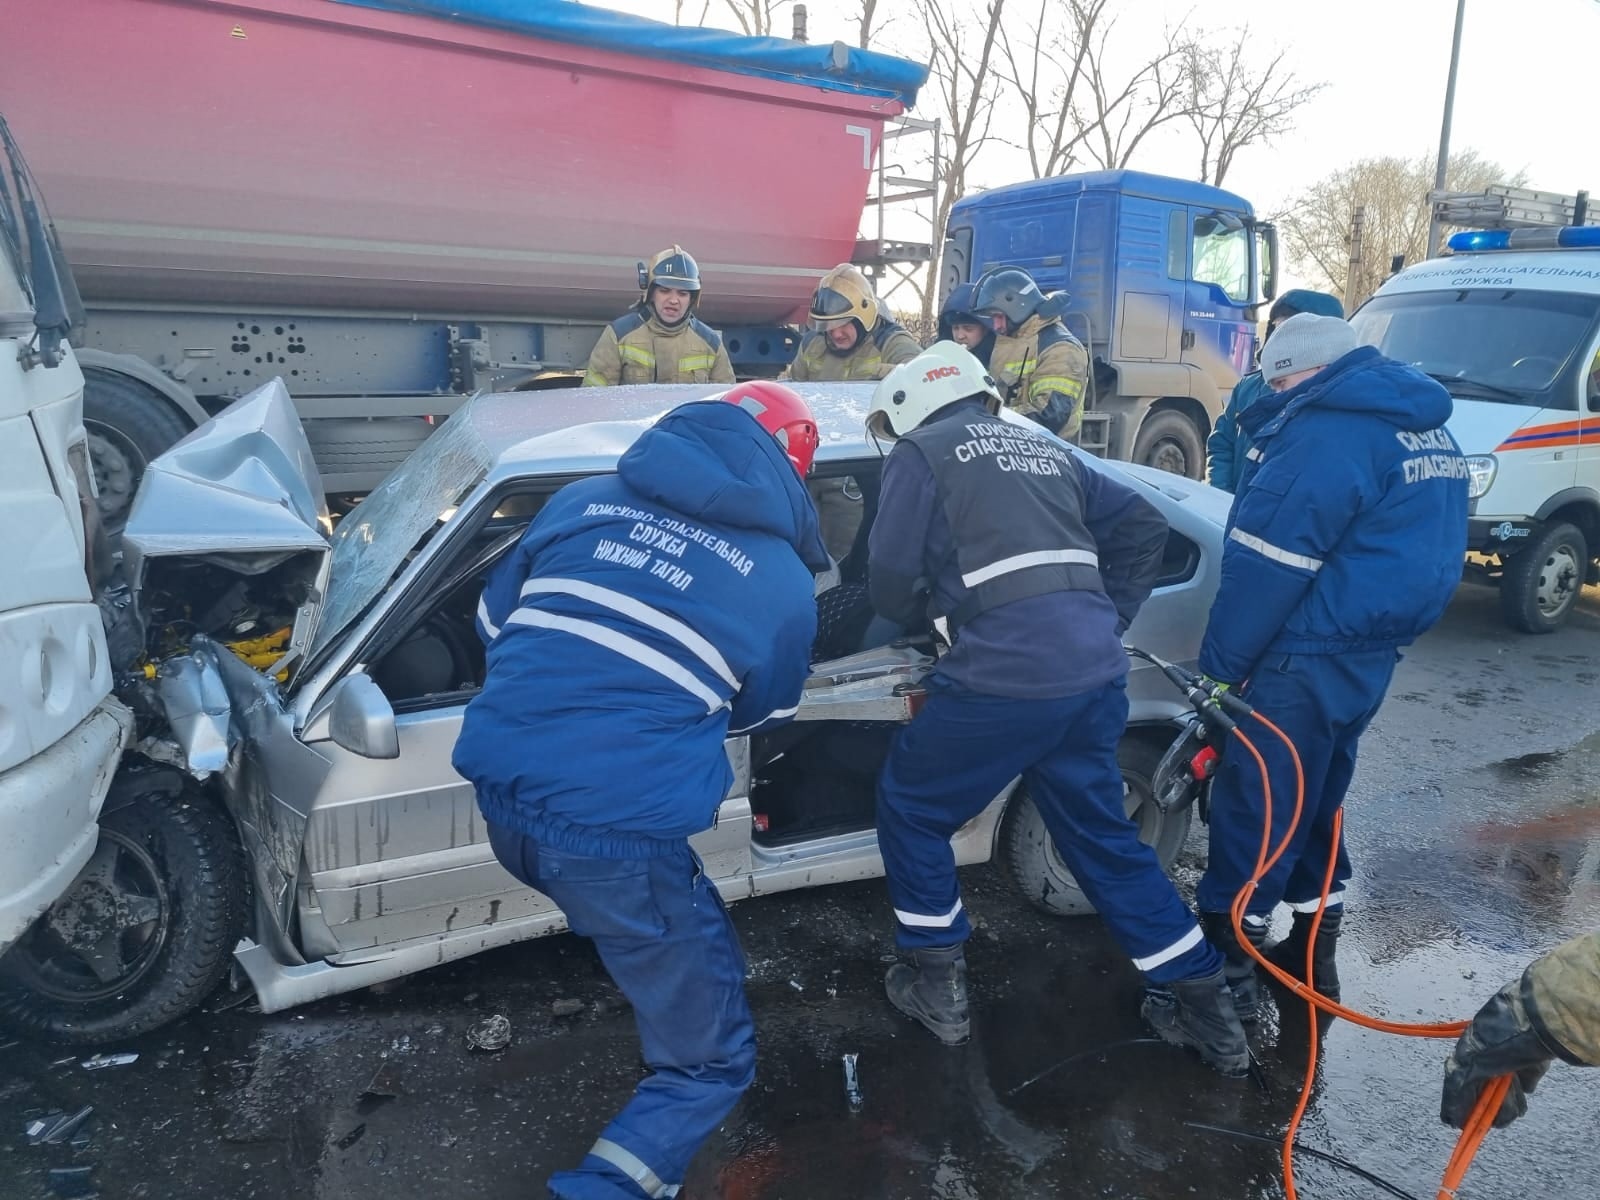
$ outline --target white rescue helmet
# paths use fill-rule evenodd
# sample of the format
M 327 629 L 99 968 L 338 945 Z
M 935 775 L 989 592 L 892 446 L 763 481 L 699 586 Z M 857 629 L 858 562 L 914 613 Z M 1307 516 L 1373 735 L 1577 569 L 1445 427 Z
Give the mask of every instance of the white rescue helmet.
M 899 365 L 877 385 L 866 422 L 869 433 L 883 440 L 892 441 L 914 430 L 935 412 L 955 402 L 974 396 L 984 396 L 990 413 L 999 412 L 1003 398 L 995 379 L 971 352 L 953 341 L 938 341 L 912 360 Z

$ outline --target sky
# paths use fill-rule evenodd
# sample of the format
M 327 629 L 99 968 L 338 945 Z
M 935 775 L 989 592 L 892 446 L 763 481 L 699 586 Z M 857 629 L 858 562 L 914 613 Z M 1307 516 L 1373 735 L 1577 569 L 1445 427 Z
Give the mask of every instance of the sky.
M 1457 0 L 1114 0 L 1126 44 L 1137 44 L 1138 32 L 1185 19 L 1195 30 L 1224 32 L 1248 25 L 1264 53 L 1283 47 L 1287 63 L 1303 81 L 1326 81 L 1326 89 L 1300 111 L 1293 131 L 1276 144 L 1244 150 L 1224 183 L 1266 215 L 1280 212 L 1318 178 L 1362 158 L 1390 154 L 1412 157 L 1437 153 Z M 1585 131 L 1600 54 L 1600 0 L 1521 0 L 1516 6 L 1492 0 L 1467 0 L 1452 133 L 1452 150 L 1471 148 L 1515 171 L 1527 171 L 1527 186 L 1566 194 L 1600 186 L 1600 139 Z M 1177 126 L 1147 143 L 1133 165 L 1154 172 L 1192 177 L 1198 168 L 1192 140 Z M 810 41 L 854 40 L 859 0 L 807 0 Z M 1001 150 L 985 156 L 975 184 L 993 186 L 1029 177 L 1027 161 Z M 874 48 L 918 57 L 913 19 L 903 15 Z M 604 6 L 671 21 L 673 0 L 597 0 Z M 723 0 L 712 0 L 707 24 L 738 29 Z M 916 0 L 879 0 L 880 10 L 909 13 Z M 788 34 L 792 19 L 784 8 L 776 32 Z M 981 0 L 944 0 L 979 12 Z M 932 96 L 914 115 L 934 116 Z M 685 9 L 698 16 L 701 0 L 686 0 Z

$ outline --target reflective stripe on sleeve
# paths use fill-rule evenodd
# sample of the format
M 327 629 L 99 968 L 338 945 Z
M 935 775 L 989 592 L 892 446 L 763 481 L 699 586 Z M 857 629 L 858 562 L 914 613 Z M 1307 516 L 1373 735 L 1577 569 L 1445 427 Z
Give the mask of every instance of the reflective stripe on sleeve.
M 687 355 L 681 356 L 678 362 L 678 369 L 684 372 L 700 370 L 710 370 L 715 364 L 716 360 L 714 355 L 704 354 L 702 355 Z
M 641 366 L 653 368 L 656 362 L 656 357 L 652 351 L 625 343 L 620 343 L 619 348 L 620 357 L 624 360 Z
M 600 1138 L 590 1149 L 589 1154 L 613 1165 L 636 1184 L 651 1200 L 665 1200 L 678 1194 L 681 1186 L 665 1184 L 655 1171 L 629 1150 L 608 1139 Z
M 486 601 L 486 597 L 480 596 L 477 612 L 477 619 L 491 640 L 499 636 L 500 628 L 493 623 L 490 617 Z
M 1323 565 L 1323 560 L 1285 550 L 1273 545 L 1254 535 L 1245 532 L 1236 527 L 1229 532 L 1230 539 L 1256 552 L 1269 560 L 1293 567 L 1305 570 L 1314 574 L 1320 570 Z
M 1098 555 L 1092 551 L 1073 549 L 1031 552 L 1006 558 L 963 575 L 962 582 L 965 587 L 971 588 L 1004 574 L 1037 566 L 1059 564 L 1076 564 L 1098 567 Z
M 1194 925 L 1185 936 L 1153 955 L 1132 960 L 1134 966 L 1142 972 L 1149 972 L 1177 958 L 1198 946 L 1205 940 L 1198 925 Z
M 729 736 L 743 735 L 761 727 L 772 721 L 794 717 L 798 712 L 798 705 L 773 711 L 753 724 L 739 729 L 729 729 Z
M 709 715 L 728 704 L 683 666 L 661 653 L 632 638 L 594 622 L 564 617 L 534 609 L 523 608 L 512 614 L 505 624 L 524 625 L 569 633 L 611 650 L 666 678 L 705 703 Z
M 570 595 L 612 610 L 667 635 L 690 651 L 734 691 L 739 690 L 739 682 L 721 653 L 713 644 L 682 621 L 615 590 L 573 579 L 547 577 L 528 580 L 521 589 L 521 597 L 525 599 L 532 595 L 553 593 Z
M 952 909 L 942 915 L 927 915 L 911 913 L 897 908 L 893 910 L 896 919 L 900 924 L 912 928 L 950 928 L 962 911 L 963 905 L 959 897 Z
M 1058 392 L 1073 399 L 1079 399 L 1083 396 L 1084 384 L 1075 378 L 1062 376 L 1036 376 L 1031 380 L 1029 388 L 1030 396 L 1045 392 Z

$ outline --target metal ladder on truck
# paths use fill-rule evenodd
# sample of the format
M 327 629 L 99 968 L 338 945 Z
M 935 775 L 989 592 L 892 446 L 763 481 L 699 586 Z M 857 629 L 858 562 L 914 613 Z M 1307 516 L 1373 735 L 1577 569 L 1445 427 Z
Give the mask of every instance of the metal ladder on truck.
M 1433 218 L 1443 225 L 1475 230 L 1504 230 L 1561 226 L 1600 225 L 1600 208 L 1591 208 L 1587 190 L 1572 196 L 1501 185 L 1497 185 L 1480 192 L 1458 192 L 1436 191 L 1429 194 Z

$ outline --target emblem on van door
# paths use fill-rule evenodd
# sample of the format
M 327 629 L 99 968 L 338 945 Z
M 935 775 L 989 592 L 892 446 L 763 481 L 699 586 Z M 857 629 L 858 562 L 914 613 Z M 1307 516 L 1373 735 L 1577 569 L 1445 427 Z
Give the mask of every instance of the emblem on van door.
M 1501 540 L 1508 540 L 1528 537 L 1531 533 L 1531 529 L 1514 525 L 1508 521 L 1502 523 L 1491 530 L 1494 535 Z

